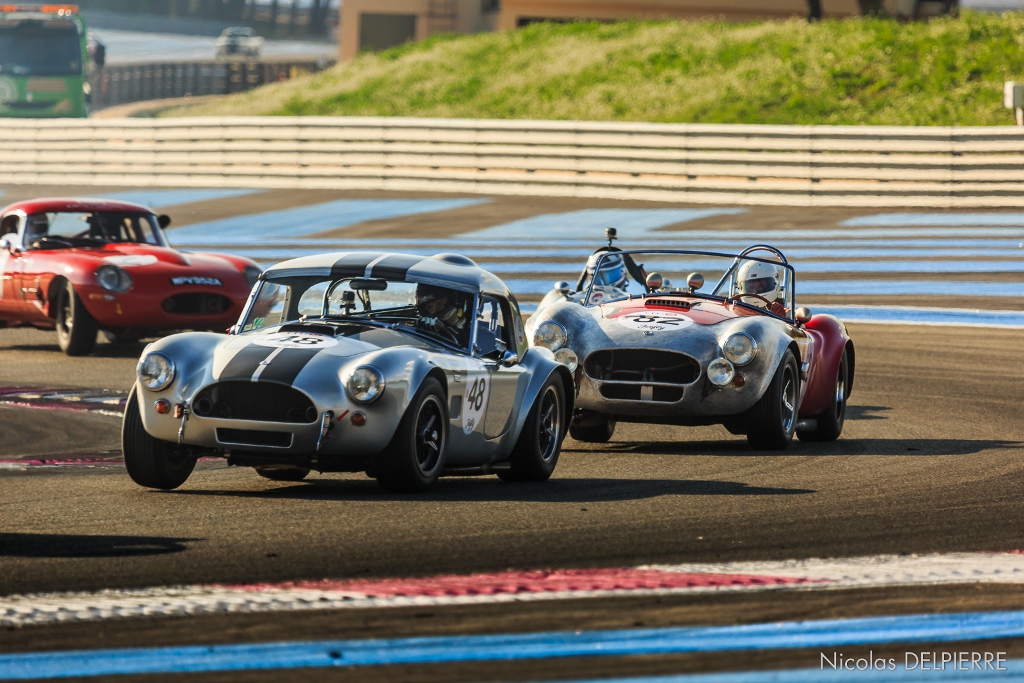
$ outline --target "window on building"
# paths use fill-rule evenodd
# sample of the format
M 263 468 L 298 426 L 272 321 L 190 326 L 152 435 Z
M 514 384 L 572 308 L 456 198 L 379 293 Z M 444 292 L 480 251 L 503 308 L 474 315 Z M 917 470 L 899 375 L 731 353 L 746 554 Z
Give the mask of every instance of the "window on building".
M 371 51 L 382 50 L 397 46 L 415 39 L 416 31 L 416 15 L 394 14 L 361 13 L 359 28 L 359 51 Z

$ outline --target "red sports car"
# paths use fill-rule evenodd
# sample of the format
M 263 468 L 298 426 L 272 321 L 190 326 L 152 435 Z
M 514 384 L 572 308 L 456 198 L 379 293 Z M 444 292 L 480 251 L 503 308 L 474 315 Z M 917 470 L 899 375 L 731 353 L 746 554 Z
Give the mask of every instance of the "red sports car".
M 89 354 L 94 348 L 98 331 L 103 330 L 112 341 L 127 341 L 163 331 L 187 329 L 223 330 L 235 322 L 262 269 L 249 259 L 224 254 L 180 252 L 170 247 L 162 229 L 169 225 L 170 218 L 133 203 L 106 200 L 57 198 L 32 200 L 13 204 L 0 211 L 0 326 L 56 327 L 60 348 L 70 356 Z

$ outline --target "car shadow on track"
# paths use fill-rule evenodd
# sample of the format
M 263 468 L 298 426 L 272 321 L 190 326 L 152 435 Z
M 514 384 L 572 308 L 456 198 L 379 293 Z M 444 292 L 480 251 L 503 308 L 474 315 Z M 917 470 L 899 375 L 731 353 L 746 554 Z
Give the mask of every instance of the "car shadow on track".
M 944 456 L 969 455 L 991 450 L 1009 450 L 1024 449 L 1024 442 L 1003 440 L 923 439 L 855 439 L 841 438 L 837 441 L 825 443 L 794 441 L 788 449 L 781 451 L 753 451 L 744 440 L 675 442 L 614 442 L 598 445 L 588 443 L 586 449 L 562 449 L 567 452 L 632 454 L 643 455 L 679 455 L 731 457 L 740 456 Z
M 0 557 L 68 558 L 89 557 L 126 557 L 175 553 L 187 550 L 186 543 L 197 541 L 202 539 L 141 536 L 107 536 L 30 533 L 0 533 Z
M 474 478 L 443 478 L 427 493 L 419 495 L 395 495 L 386 493 L 372 480 L 349 480 L 311 479 L 301 484 L 282 486 L 259 491 L 177 489 L 168 495 L 228 496 L 248 498 L 270 498 L 316 500 L 514 502 L 580 503 L 626 501 L 677 495 L 688 496 L 760 496 L 813 494 L 813 489 L 758 487 L 739 482 L 703 480 L 556 478 L 543 483 L 504 483 L 493 477 Z

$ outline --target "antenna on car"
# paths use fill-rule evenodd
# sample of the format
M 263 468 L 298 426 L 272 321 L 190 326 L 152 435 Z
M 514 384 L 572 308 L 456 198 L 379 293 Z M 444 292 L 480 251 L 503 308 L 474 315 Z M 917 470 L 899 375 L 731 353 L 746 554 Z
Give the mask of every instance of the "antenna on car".
M 613 227 L 607 227 L 604 231 L 605 237 L 608 241 L 608 246 L 611 247 L 614 240 L 617 239 L 617 229 Z

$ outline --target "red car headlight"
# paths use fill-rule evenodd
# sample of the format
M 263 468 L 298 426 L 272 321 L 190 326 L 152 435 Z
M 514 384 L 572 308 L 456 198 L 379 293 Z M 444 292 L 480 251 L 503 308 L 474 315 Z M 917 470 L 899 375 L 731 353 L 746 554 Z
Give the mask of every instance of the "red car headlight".
M 117 266 L 108 264 L 99 267 L 95 272 L 96 281 L 102 288 L 108 291 L 120 293 L 124 292 L 131 288 L 133 284 L 133 280 L 127 271 Z

